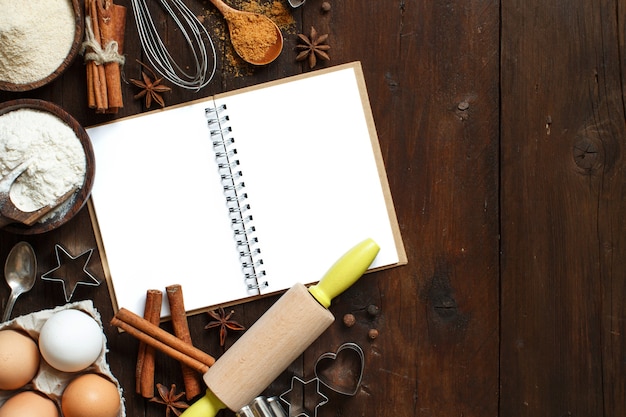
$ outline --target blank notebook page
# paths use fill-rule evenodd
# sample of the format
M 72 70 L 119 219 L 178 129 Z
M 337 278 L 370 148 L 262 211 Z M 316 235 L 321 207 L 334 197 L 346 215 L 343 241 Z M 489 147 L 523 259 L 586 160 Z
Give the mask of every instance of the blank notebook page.
M 260 293 L 247 289 L 218 170 L 205 110 L 224 104 L 245 188 L 265 274 L 260 283 L 267 282 L 261 293 L 270 293 L 287 289 L 297 282 L 308 284 L 317 281 L 342 254 L 365 238 L 373 238 L 382 248 L 371 268 L 406 262 L 390 197 L 365 87 L 358 66 L 349 65 L 232 92 L 86 129 L 93 143 L 97 166 L 91 201 L 103 262 L 116 308 L 124 307 L 143 316 L 146 291 L 181 283 L 187 311 L 194 311 L 245 300 Z M 164 299 L 162 316 L 170 314 Z
M 270 292 L 288 288 L 296 281 L 307 283 L 317 281 L 341 254 L 363 239 L 372 237 L 382 248 L 372 267 L 398 262 L 398 253 L 373 148 L 379 144 L 366 115 L 370 107 L 365 107 L 352 67 L 320 76 L 297 80 L 297 86 L 291 83 L 276 84 L 269 89 L 256 89 L 216 99 L 217 106 L 226 104 L 236 148 L 262 253 L 263 265 L 269 285 L 263 292 Z

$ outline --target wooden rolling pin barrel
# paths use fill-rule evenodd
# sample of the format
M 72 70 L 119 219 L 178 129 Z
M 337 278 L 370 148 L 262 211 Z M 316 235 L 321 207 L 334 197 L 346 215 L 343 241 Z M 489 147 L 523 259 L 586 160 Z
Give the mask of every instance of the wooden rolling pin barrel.
M 289 290 L 230 348 L 223 355 L 204 375 L 203 379 L 210 390 L 224 405 L 235 411 L 250 403 L 264 389 L 333 323 L 334 315 L 314 299 L 303 284 L 296 284 Z
M 369 238 L 350 250 L 333 265 L 318 284 L 308 289 L 303 284 L 296 284 L 291 288 L 247 331 L 214 364 L 203 376 L 207 389 L 207 395 L 196 402 L 183 413 L 182 417 L 199 417 L 214 416 L 224 405 L 235 412 L 249 403 L 257 396 L 297 358 L 316 339 L 333 323 L 334 317 L 328 309 L 332 298 L 336 297 L 360 278 L 367 269 L 379 251 L 378 245 Z
M 344 291 L 360 278 L 370 265 L 378 253 L 380 247 L 371 239 L 366 239 L 349 250 L 331 267 L 318 284 L 308 288 L 301 284 L 294 285 L 265 313 L 204 373 L 203 378 L 207 386 L 207 394 L 183 412 L 182 417 L 214 417 L 220 409 L 227 408 L 237 411 L 252 401 L 284 371 L 315 340 L 333 323 L 334 317 L 328 308 L 332 299 Z

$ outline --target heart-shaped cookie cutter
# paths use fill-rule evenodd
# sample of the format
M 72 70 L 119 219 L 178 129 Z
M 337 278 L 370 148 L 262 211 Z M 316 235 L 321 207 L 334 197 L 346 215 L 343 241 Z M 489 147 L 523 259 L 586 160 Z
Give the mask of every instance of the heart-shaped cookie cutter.
M 354 343 L 350 342 L 341 345 L 336 352 L 329 352 L 321 355 L 317 360 L 315 366 L 315 374 L 317 379 L 326 387 L 340 394 L 351 396 L 355 395 L 358 391 L 362 380 L 364 369 L 364 353 L 360 346 Z

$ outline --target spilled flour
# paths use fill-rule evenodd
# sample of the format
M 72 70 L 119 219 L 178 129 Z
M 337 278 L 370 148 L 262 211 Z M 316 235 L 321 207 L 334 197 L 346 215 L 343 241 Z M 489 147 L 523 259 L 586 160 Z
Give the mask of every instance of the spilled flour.
M 28 159 L 32 161 L 27 170 L 18 177 L 11 188 L 9 194 L 12 201 L 21 211 L 30 212 L 51 204 L 58 198 L 70 190 L 83 184 L 86 171 L 86 159 L 81 142 L 71 127 L 53 114 L 43 111 L 23 108 L 6 113 L 0 117 L 0 177 L 4 177 L 9 171 Z

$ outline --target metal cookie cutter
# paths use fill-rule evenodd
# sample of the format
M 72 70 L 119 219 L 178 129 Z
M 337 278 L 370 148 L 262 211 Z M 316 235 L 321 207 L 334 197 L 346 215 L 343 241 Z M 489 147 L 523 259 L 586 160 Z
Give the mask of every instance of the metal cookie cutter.
M 315 367 L 315 375 L 324 386 L 340 394 L 352 396 L 356 394 L 360 386 L 364 370 L 364 354 L 360 346 L 354 343 L 344 343 L 339 347 L 335 353 L 329 352 L 321 355 L 316 362 Z
M 55 251 L 57 263 L 56 267 L 42 275 L 41 279 L 47 281 L 54 281 L 63 283 L 64 296 L 66 302 L 70 302 L 75 290 L 78 285 L 95 286 L 99 286 L 101 282 L 88 271 L 87 266 L 93 253 L 94 249 L 89 249 L 77 256 L 73 256 L 65 249 L 60 244 L 55 244 Z
M 296 8 L 304 4 L 305 2 L 305 0 L 288 0 L 289 3 L 291 7 Z
M 320 392 L 320 382 L 318 378 L 314 378 L 306 382 L 294 375 L 291 382 L 291 388 L 287 391 L 280 395 L 280 399 L 288 405 L 289 409 L 288 417 L 317 417 L 318 408 L 327 403 L 329 398 Z
M 251 403 L 243 407 L 236 413 L 236 417 L 287 417 L 287 415 L 281 405 L 280 405 L 278 397 L 265 398 L 264 396 L 259 396 Z

